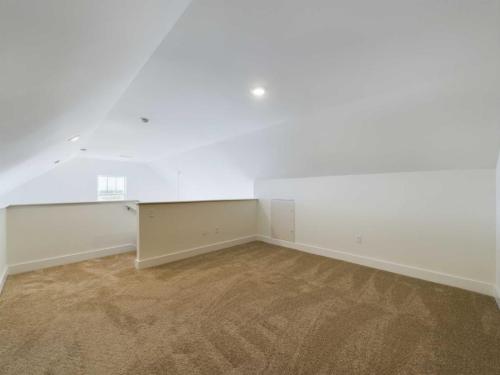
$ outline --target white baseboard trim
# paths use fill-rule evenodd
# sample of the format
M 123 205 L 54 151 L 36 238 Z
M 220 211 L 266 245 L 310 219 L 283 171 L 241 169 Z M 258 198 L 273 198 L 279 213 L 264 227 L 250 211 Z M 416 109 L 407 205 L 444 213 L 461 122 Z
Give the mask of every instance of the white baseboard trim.
M 408 276 L 415 278 L 451 286 L 483 294 L 491 296 L 495 296 L 495 290 L 494 285 L 484 282 L 439 272 L 387 261 L 346 252 L 329 249 L 316 246 L 290 242 L 271 238 L 266 236 L 257 236 L 260 241 L 305 252 L 313 254 L 341 260 L 365 266 Z
M 251 236 L 243 237 L 231 240 L 215 243 L 208 245 L 197 247 L 159 256 L 149 258 L 140 260 L 136 258 L 135 265 L 137 269 L 143 269 L 169 263 L 214 251 L 220 250 L 226 248 L 251 242 L 258 240 L 256 235 Z
M 8 271 L 8 267 L 7 266 L 3 268 L 5 269 L 1 271 L 0 278 L 0 294 L 1 294 L 5 283 L 7 278 Z
M 56 266 L 78 262 L 86 260 L 108 256 L 133 251 L 136 249 L 136 245 L 131 244 L 123 245 L 77 253 L 66 255 L 48 258 L 26 262 L 8 265 L 8 273 L 9 275 L 32 271 Z

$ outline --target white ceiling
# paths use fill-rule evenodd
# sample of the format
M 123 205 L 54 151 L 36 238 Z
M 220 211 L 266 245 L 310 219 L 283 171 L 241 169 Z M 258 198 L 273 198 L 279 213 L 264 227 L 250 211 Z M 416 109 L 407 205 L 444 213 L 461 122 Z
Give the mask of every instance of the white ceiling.
M 494 168 L 500 145 L 500 136 L 498 96 L 492 97 L 490 92 L 476 88 L 473 94 L 450 89 L 438 89 L 430 84 L 419 89 L 357 102 L 319 112 L 292 122 L 267 128 L 152 162 L 152 166 L 159 172 L 174 179 L 177 171 L 183 175 L 181 180 L 203 189 L 212 185 L 211 193 L 220 191 L 239 181 L 241 186 L 256 179 L 308 177 L 336 175 L 462 169 Z
M 485 121 L 481 120 L 483 109 L 492 112 L 498 104 L 489 97 L 487 105 L 475 101 L 476 90 L 498 96 L 499 90 L 498 67 L 500 63 L 500 22 L 498 1 L 422 1 L 284 0 L 213 0 L 209 1 L 194 1 L 148 62 L 89 142 L 90 156 L 112 158 L 125 154 L 140 160 L 154 160 L 273 125 L 287 123 L 351 103 L 377 101 L 384 97 L 395 98 L 402 107 L 412 104 L 399 100 L 411 92 L 425 90 L 429 97 L 440 99 L 439 93 L 463 96 L 467 90 L 477 107 L 471 101 L 469 111 L 477 111 L 478 122 L 466 123 L 459 118 L 460 108 L 449 108 L 454 122 L 445 129 L 452 140 L 454 128 L 491 126 L 491 113 Z M 248 92 L 255 85 L 264 85 L 270 93 L 265 100 L 255 100 Z M 426 124 L 420 127 L 421 134 L 433 129 Z M 138 119 L 143 115 L 152 121 L 145 125 Z M 342 128 L 342 123 L 330 123 L 331 128 Z M 398 142 L 397 137 L 388 137 L 387 143 Z M 408 119 L 418 134 L 419 125 Z M 424 113 L 431 103 L 419 107 Z
M 86 156 L 111 159 L 126 155 L 133 161 L 163 160 L 193 149 L 202 156 L 203 146 L 229 144 L 226 155 L 253 177 L 294 176 L 379 171 L 494 167 L 500 139 L 500 1 L 335 0 L 194 0 L 180 16 L 188 1 L 89 0 L 76 2 L 45 0 L 29 3 L 0 0 L 0 110 L 4 115 L 0 127 L 0 182 L 4 186 L 52 165 L 52 160 L 70 157 L 81 147 L 88 148 Z M 248 91 L 257 84 L 268 88 L 268 96 L 262 100 L 253 99 Z M 75 134 L 83 134 L 82 141 L 70 146 L 64 140 Z M 138 119 L 143 116 L 152 120 L 146 125 Z
M 82 145 L 69 143 L 65 140 L 79 133 L 84 142 L 106 115 L 188 5 L 188 0 L 90 0 L 78 1 L 56 0 L 22 1 L 16 0 L 0 0 L 0 112 L 2 116 L 0 123 L 0 194 L 24 181 L 53 167 L 53 160 L 70 158 Z

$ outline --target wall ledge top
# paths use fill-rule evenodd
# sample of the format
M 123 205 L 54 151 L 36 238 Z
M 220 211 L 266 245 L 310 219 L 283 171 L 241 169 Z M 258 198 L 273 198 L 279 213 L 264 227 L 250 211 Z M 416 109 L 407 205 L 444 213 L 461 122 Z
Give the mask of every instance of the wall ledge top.
M 84 205 L 107 204 L 114 204 L 133 203 L 137 203 L 140 201 L 134 200 L 119 200 L 115 201 L 99 201 L 77 202 L 71 202 L 49 203 L 43 203 L 25 204 L 21 204 L 9 205 L 4 208 L 18 208 L 22 207 L 45 206 L 54 206 L 77 205 Z
M 138 202 L 137 204 L 142 206 L 143 205 L 153 205 L 166 204 L 193 203 L 197 203 L 218 202 L 226 202 L 247 201 L 256 201 L 259 199 L 251 198 L 245 198 L 243 199 L 230 199 L 208 200 L 203 200 L 181 201 L 174 201 L 152 202 Z

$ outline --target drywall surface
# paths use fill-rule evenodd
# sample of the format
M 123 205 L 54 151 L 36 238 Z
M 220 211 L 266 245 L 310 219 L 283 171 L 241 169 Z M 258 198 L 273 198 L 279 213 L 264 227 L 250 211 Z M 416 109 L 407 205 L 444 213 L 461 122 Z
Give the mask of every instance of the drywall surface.
M 97 201 L 97 175 L 122 176 L 127 177 L 127 199 L 150 201 L 175 199 L 175 185 L 170 184 L 147 165 L 140 163 L 84 158 L 77 158 L 61 164 L 58 167 L 45 174 L 30 181 L 0 198 L 0 202 L 6 205 L 19 204 L 45 203 L 78 202 Z
M 81 148 L 127 88 L 138 72 L 172 28 L 189 4 L 189 0 L 151 0 L 145 1 L 129 0 L 111 1 L 91 0 L 72 2 L 60 0 L 30 2 L 20 1 L 0 1 L 0 63 L 1 78 L 0 91 L 0 112 L 2 116 L 2 124 L 0 128 L 0 194 L 4 194 L 30 179 L 51 169 L 55 159 L 67 159 Z M 120 153 L 127 152 L 119 138 L 127 132 L 120 128 L 119 133 L 108 134 L 106 145 L 121 145 Z M 80 134 L 81 140 L 77 143 L 67 142 L 68 137 Z
M 335 106 L 303 117 L 287 120 L 265 128 L 154 161 L 151 165 L 172 181 L 179 181 L 179 193 L 176 199 L 240 198 L 253 196 L 253 180 L 297 178 L 338 175 L 474 169 L 494 169 L 500 144 L 498 119 L 500 109 L 495 98 L 487 93 L 456 91 L 442 86 L 434 87 L 422 83 L 422 87 L 409 87 L 394 94 L 388 94 Z M 478 127 L 474 120 L 478 112 L 486 122 Z M 180 171 L 180 179 L 175 175 Z
M 257 200 L 227 200 L 225 201 L 214 201 L 181 203 L 139 204 L 139 222 L 138 261 L 143 261 L 152 258 L 165 256 L 184 251 L 220 243 L 247 238 L 256 234 Z
M 241 1 L 213 0 L 209 1 L 193 1 L 96 132 L 89 146 L 89 153 L 96 155 L 117 155 L 121 147 L 149 161 L 190 150 L 220 157 L 213 165 L 215 174 L 229 163 L 244 175 L 260 178 L 280 178 L 453 169 L 494 168 L 500 144 L 500 76 L 498 72 L 500 57 L 500 3 L 496 1 L 430 1 L 357 1 L 341 0 L 285 1 Z M 256 84 L 267 88 L 267 95 L 259 99 L 251 97 L 250 91 Z M 140 115 L 151 116 L 151 123 L 143 130 L 137 122 Z M 195 161 L 207 164 L 201 156 Z M 212 151 L 203 147 L 212 143 Z
M 6 242 L 6 209 L 0 207 L 0 291 L 1 293 L 7 274 L 7 265 Z
M 154 163 L 162 168 L 181 170 L 181 194 L 202 193 L 231 194 L 236 197 L 244 191 L 234 190 L 245 186 L 245 181 L 252 182 L 257 179 L 275 179 L 360 174 L 479 169 L 494 169 L 500 144 L 499 131 L 500 106 L 495 105 L 499 100 L 485 92 L 454 90 L 431 88 L 422 82 L 422 87 L 398 91 L 398 94 L 379 96 L 334 107 L 307 116 L 287 121 L 242 135 L 159 160 Z M 479 117 L 486 121 L 478 127 L 473 119 Z M 188 195 L 179 199 L 191 199 Z
M 135 212 L 126 210 L 126 202 L 107 202 L 105 203 L 75 204 L 28 206 L 15 206 L 7 208 L 7 260 L 9 267 L 9 271 L 19 272 L 56 264 L 58 258 L 81 260 L 77 254 L 88 252 L 93 252 L 101 256 L 123 249 L 134 249 L 136 241 L 137 219 Z
M 166 179 L 170 185 L 176 187 L 176 195 L 175 200 L 233 199 L 248 198 L 253 198 L 254 178 L 245 173 L 225 149 L 209 146 L 203 148 L 183 153 L 167 159 L 158 160 L 151 163 L 151 167 Z
M 259 200 L 259 233 L 269 237 L 269 200 L 275 198 L 295 200 L 295 234 L 297 243 L 348 253 L 360 257 L 366 257 L 478 281 L 493 286 L 495 278 L 495 169 L 483 170 L 443 171 L 341 176 L 257 181 L 255 188 L 256 196 Z
M 496 171 L 496 285 L 497 299 L 500 308 L 500 154 L 499 156 Z

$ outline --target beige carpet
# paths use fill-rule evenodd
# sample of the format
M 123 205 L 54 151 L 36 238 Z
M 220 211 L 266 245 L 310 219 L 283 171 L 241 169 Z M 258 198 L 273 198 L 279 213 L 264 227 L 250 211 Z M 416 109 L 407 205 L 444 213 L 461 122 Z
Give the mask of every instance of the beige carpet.
M 13 374 L 340 374 L 500 374 L 500 314 L 492 298 L 460 290 L 256 242 L 152 269 L 137 271 L 133 268 L 133 254 L 116 256 L 9 277 L 0 300 L 0 374 Z

